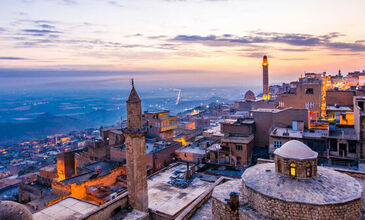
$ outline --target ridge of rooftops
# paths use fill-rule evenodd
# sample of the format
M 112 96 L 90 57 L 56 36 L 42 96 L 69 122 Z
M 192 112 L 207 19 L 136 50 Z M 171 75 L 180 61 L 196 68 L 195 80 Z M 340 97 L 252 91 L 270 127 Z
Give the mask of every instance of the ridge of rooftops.
M 169 140 L 159 140 L 147 139 L 146 137 L 146 143 L 145 141 L 146 149 L 146 154 L 150 154 L 156 152 L 157 152 L 166 148 L 174 145 L 178 143 L 177 141 Z M 121 150 L 125 150 L 126 148 L 125 144 L 123 144 L 119 146 L 121 149 Z
M 225 124 L 237 125 L 248 124 L 253 124 L 256 122 L 252 119 L 246 118 L 245 119 L 241 118 L 239 119 L 226 119 L 222 122 L 220 123 Z

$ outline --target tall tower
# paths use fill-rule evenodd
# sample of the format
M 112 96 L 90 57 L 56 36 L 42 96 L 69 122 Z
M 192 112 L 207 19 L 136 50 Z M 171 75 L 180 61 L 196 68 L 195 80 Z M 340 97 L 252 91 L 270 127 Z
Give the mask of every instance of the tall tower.
M 263 69 L 263 99 L 266 100 L 270 99 L 269 91 L 269 87 L 268 82 L 269 84 L 268 77 L 268 60 L 266 54 L 263 58 L 263 65 L 262 63 Z
M 127 169 L 128 200 L 131 206 L 135 209 L 145 212 L 148 210 L 148 202 L 147 179 L 146 158 L 145 143 L 145 139 L 146 131 L 143 129 L 142 124 L 141 101 L 134 87 L 133 78 L 131 82 L 132 88 L 128 100 L 126 101 L 127 113 L 127 128 L 123 130 L 125 138 L 127 167 Z

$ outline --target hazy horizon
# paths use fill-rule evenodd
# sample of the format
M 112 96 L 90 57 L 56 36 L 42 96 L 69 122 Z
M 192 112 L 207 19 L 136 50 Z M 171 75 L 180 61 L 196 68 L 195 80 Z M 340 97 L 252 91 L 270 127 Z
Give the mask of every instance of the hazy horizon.
M 126 85 L 131 77 L 144 86 L 152 85 L 157 87 L 161 85 L 178 87 L 187 86 L 232 86 L 261 85 L 261 68 L 262 56 L 266 54 L 269 58 L 269 79 L 271 84 L 295 80 L 304 72 L 327 72 L 335 75 L 340 68 L 343 73 L 365 69 L 365 31 L 363 27 L 365 2 L 361 0 L 355 0 L 350 2 L 325 0 L 320 2 L 312 0 L 303 2 L 284 0 L 280 1 L 246 0 L 139 0 L 132 1 L 118 0 L 111 1 L 86 0 L 5 0 L 1 2 L 0 39 L 0 80 L 8 80 L 0 86 L 27 86 L 33 82 L 38 86 L 43 86 L 42 82 L 60 84 L 72 81 L 83 83 L 87 88 L 87 82 L 107 87 L 118 82 Z M 4 70 L 14 74 L 19 77 L 4 77 Z M 55 72 L 65 74 L 54 77 Z M 47 72 L 52 79 L 46 77 Z M 18 72 L 24 72 L 23 77 Z

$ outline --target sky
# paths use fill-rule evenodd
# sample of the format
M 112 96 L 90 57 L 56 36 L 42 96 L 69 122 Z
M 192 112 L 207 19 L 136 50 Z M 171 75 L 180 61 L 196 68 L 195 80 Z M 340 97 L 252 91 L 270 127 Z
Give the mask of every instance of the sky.
M 52 77 L 54 83 L 70 80 L 74 82 L 83 81 L 126 82 L 133 76 L 137 81 L 176 86 L 180 84 L 189 85 L 240 86 L 261 85 L 262 75 L 262 55 L 268 55 L 271 84 L 297 79 L 303 72 L 327 72 L 335 75 L 341 68 L 342 73 L 365 69 L 365 0 L 342 1 L 326 0 L 309 0 L 303 1 L 281 0 L 96 0 L 0 0 L 0 86 L 13 85 L 42 85 L 46 77 Z

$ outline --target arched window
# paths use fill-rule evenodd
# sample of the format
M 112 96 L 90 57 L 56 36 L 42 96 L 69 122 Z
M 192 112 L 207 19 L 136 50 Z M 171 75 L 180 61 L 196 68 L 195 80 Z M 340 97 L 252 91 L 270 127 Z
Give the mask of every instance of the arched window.
M 307 177 L 311 177 L 312 175 L 312 167 L 310 163 L 307 163 L 306 166 L 306 175 Z
M 296 167 L 295 163 L 292 162 L 290 165 L 290 175 L 294 177 L 296 176 Z

